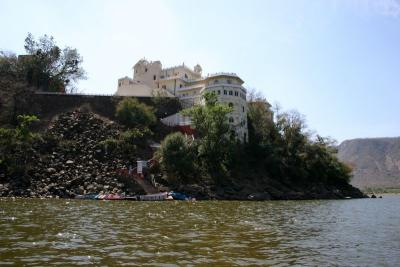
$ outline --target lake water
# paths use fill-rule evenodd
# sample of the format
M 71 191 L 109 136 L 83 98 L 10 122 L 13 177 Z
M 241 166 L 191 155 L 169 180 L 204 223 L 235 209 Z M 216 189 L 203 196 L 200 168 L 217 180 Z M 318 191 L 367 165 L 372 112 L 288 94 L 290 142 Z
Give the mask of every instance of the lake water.
M 229 266 L 249 265 L 272 266 L 400 266 L 400 196 L 384 196 L 384 199 L 247 202 L 233 201 L 175 202 L 132 202 L 76 200 L 0 199 L 0 266 L 15 265 L 43 266 L 52 265 L 68 266 L 72 265 L 119 266 L 147 265 L 152 266 L 183 266 L 198 265 Z

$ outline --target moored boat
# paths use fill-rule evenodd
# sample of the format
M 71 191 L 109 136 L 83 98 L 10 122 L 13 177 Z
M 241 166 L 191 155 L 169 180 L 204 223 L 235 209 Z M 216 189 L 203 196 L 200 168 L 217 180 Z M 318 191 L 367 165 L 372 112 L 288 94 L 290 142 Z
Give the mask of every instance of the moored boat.
M 144 195 L 140 195 L 138 196 L 138 200 L 143 201 L 160 201 L 167 200 L 168 196 L 168 193 L 166 192 L 161 192 L 163 193 L 150 194 Z
M 74 198 L 79 199 L 104 200 L 119 200 L 142 201 L 154 201 L 177 200 L 196 200 L 193 198 L 189 197 L 186 195 L 182 193 L 172 191 L 170 192 L 164 192 L 144 195 L 128 196 L 116 194 L 94 194 L 78 195 Z

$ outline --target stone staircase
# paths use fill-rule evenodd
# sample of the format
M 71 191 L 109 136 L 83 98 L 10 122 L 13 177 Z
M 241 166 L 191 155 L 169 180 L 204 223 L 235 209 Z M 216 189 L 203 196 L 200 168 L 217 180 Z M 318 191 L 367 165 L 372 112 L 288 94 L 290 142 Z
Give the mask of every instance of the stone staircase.
M 138 174 L 136 171 L 136 168 L 133 168 L 130 173 L 129 173 L 128 169 L 124 169 L 120 171 L 119 172 L 120 175 L 126 176 L 133 179 L 136 183 L 142 187 L 142 188 L 146 193 L 147 194 L 152 194 L 159 193 L 159 190 L 151 184 L 151 182 L 146 179 L 142 174 Z

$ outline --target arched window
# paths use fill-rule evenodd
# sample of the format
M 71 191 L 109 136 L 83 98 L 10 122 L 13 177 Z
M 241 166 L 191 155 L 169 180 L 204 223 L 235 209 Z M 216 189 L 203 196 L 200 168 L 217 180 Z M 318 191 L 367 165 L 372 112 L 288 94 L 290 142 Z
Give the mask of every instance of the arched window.
M 232 108 L 233 108 L 234 104 L 231 102 L 227 105 Z
M 234 121 L 234 120 L 231 116 L 229 119 L 230 124 L 231 123 L 235 122 Z

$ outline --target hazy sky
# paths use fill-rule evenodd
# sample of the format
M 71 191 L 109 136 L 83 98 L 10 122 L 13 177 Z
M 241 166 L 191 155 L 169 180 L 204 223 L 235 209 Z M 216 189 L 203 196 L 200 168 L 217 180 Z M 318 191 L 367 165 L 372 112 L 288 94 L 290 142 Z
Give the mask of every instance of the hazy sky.
M 0 49 L 23 53 L 23 41 L 29 31 L 36 37 L 46 34 L 54 36 L 58 45 L 76 47 L 85 60 L 83 66 L 88 73 L 88 79 L 79 83 L 80 89 L 88 93 L 115 93 L 118 78 L 128 75 L 132 77 L 131 68 L 139 59 L 160 60 L 165 68 L 183 63 L 190 66 L 201 64 L 204 74 L 223 71 L 237 73 L 245 82 L 246 88 L 255 88 L 263 92 L 271 103 L 279 102 L 285 110 L 295 109 L 306 116 L 309 128 L 324 136 L 330 136 L 340 141 L 351 138 L 366 137 L 400 136 L 400 0 L 335 0 L 217 1 L 184 0 L 144 1 L 105 1 L 95 0 L 63 1 L 59 0 L 37 1 L 0 0 Z

